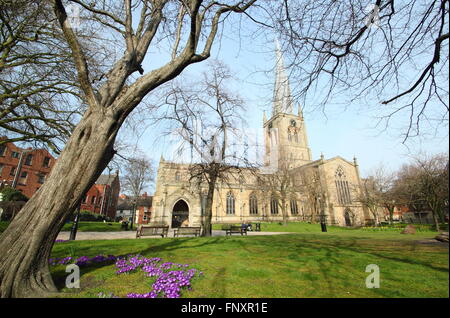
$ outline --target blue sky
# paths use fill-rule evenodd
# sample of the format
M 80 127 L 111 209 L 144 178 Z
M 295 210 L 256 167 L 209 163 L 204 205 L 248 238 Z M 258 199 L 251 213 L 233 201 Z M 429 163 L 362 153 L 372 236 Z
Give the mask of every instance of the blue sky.
M 335 101 L 340 102 L 329 106 L 323 111 L 314 109 L 313 105 L 315 101 L 311 99 L 304 102 L 303 108 L 310 148 L 314 159 L 318 159 L 322 152 L 327 159 L 338 155 L 350 161 L 356 156 L 363 177 L 370 175 L 373 170 L 381 164 L 386 165 L 389 170 L 396 170 L 403 164 L 408 162 L 411 156 L 421 153 L 430 154 L 448 152 L 448 126 L 444 126 L 430 134 L 425 131 L 421 136 L 408 139 L 404 144 L 402 134 L 404 132 L 405 118 L 401 116 L 393 118 L 386 130 L 381 126 L 376 126 L 377 121 L 374 117 L 381 115 L 379 100 L 369 100 L 362 104 L 344 104 L 347 97 L 344 92 L 342 97 L 336 96 Z M 273 90 L 275 58 L 275 44 L 268 39 L 271 35 L 256 35 L 250 39 L 242 35 L 231 38 L 226 36 L 224 31 L 220 44 L 216 43 L 211 58 L 219 59 L 227 64 L 235 75 L 236 81 L 230 82 L 228 86 L 238 92 L 244 99 L 247 111 L 245 117 L 250 128 L 256 129 L 262 127 L 263 110 L 270 117 L 272 105 L 271 101 Z M 167 151 L 170 145 L 160 138 L 164 127 L 147 127 L 140 138 L 136 142 L 145 153 L 157 163 L 162 153 L 168 159 Z M 153 52 L 144 65 L 146 72 L 167 59 L 161 56 L 161 52 Z M 188 67 L 184 72 L 187 77 L 195 78 L 206 67 L 206 63 L 202 62 Z M 293 111 L 297 112 L 298 103 Z

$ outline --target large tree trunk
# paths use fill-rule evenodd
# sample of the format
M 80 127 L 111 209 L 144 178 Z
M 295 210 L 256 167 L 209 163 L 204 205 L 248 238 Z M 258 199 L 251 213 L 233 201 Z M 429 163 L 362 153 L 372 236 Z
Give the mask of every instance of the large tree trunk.
M 285 200 L 283 199 L 281 200 L 282 202 L 282 219 L 283 223 L 282 221 L 283 226 L 287 226 L 288 222 L 287 208 Z
M 27 203 L 0 237 L 0 297 L 45 297 L 57 292 L 49 271 L 48 261 L 54 242 L 66 219 L 74 210 L 84 195 L 95 181 L 113 157 L 113 145 L 120 125 L 117 118 L 108 113 L 87 111 L 73 133 L 44 184 Z
M 212 177 L 208 185 L 208 190 L 206 206 L 205 211 L 205 215 L 203 221 L 203 232 L 202 236 L 207 237 L 211 237 L 212 235 L 212 213 L 213 199 L 217 177 Z
M 439 220 L 437 214 L 434 210 L 432 210 L 432 214 L 435 225 L 436 231 L 440 232 L 438 231 L 440 231 Z

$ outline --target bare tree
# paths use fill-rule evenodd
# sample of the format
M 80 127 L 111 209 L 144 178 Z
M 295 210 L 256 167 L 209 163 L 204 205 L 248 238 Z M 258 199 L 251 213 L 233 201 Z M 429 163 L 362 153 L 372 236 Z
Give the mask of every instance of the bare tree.
M 438 154 L 433 156 L 416 156 L 410 164 L 406 165 L 400 170 L 396 184 L 396 192 L 400 198 L 414 211 L 421 212 L 425 210 L 431 211 L 437 232 L 440 229 L 439 222 L 445 223 L 445 210 L 448 214 L 449 173 L 449 162 L 448 155 L 444 154 Z
M 383 211 L 382 204 L 380 189 L 379 180 L 373 176 L 363 179 L 362 186 L 363 191 L 353 191 L 358 194 L 355 199 L 368 209 L 372 216 L 374 220 L 374 225 L 378 226 L 380 222 L 380 217 L 384 215 Z
M 89 48 L 83 47 L 79 37 L 71 24 L 63 0 L 53 0 L 53 9 L 68 45 L 75 64 L 80 92 L 86 105 L 86 111 L 73 131 L 46 182 L 25 206 L 2 234 L 0 242 L 0 297 L 44 296 L 57 291 L 48 269 L 48 259 L 54 242 L 68 215 L 72 212 L 115 154 L 114 143 L 118 132 L 127 117 L 145 97 L 156 88 L 178 76 L 188 65 L 206 60 L 209 56 L 220 25 L 236 14 L 244 13 L 256 0 L 219 2 L 150 0 L 134 1 L 102 1 L 90 2 L 79 0 L 70 0 L 88 12 L 90 20 L 109 34 L 114 33 L 123 39 L 124 53 L 104 75 L 100 77 L 94 86 L 91 71 Z M 171 42 L 173 50 L 168 62 L 149 72 L 143 71 L 142 64 L 150 46 L 156 45 L 163 38 Z M 136 72 L 140 74 L 138 78 L 133 77 Z
M 291 58 L 291 81 L 296 80 L 297 97 L 305 98 L 317 88 L 325 90 L 321 104 L 324 108 L 335 97 L 347 97 L 350 103 L 364 103 L 368 100 L 378 100 L 381 104 L 378 110 L 380 121 L 388 125 L 395 116 L 406 119 L 406 127 L 402 130 L 405 142 L 409 137 L 419 135 L 424 126 L 429 125 L 433 128 L 448 125 L 449 18 L 449 0 L 417 0 L 402 2 L 391 0 L 373 0 L 331 1 L 323 0 L 291 1 L 286 0 L 271 3 L 271 10 L 267 11 L 272 15 L 275 28 L 284 48 L 285 56 Z
M 288 205 L 293 196 L 294 196 L 298 186 L 295 181 L 296 179 L 296 175 L 289 165 L 289 159 L 280 159 L 278 163 L 278 169 L 267 174 L 260 174 L 261 184 L 266 191 L 271 194 L 270 201 L 271 199 L 271 207 L 275 209 L 281 209 L 281 212 L 283 221 L 283 225 L 287 225 L 289 217 L 288 210 Z M 280 158 L 287 158 L 287 154 L 280 151 Z M 274 203 L 279 207 L 273 207 Z
M 419 170 L 417 166 L 413 164 L 404 164 L 397 173 L 397 180 L 395 185 L 397 197 L 398 201 L 404 206 L 408 207 L 408 210 L 415 213 L 419 218 L 419 222 L 422 223 L 422 215 L 426 213 L 428 209 L 426 203 L 423 199 L 423 195 L 422 194 L 419 186 L 418 179 L 420 174 Z
M 124 174 L 122 178 L 123 182 L 122 181 L 123 187 L 128 193 L 132 195 L 133 207 L 133 213 L 130 227 L 133 231 L 134 213 L 136 204 L 139 204 L 140 197 L 144 188 L 154 181 L 154 173 L 152 165 L 151 160 L 143 156 L 137 157 L 128 159 L 126 164 L 124 168 Z
M 208 70 L 204 72 L 202 81 L 195 86 L 187 80 L 174 85 L 167 94 L 166 103 L 172 106 L 171 110 L 167 112 L 161 117 L 171 122 L 171 131 L 176 131 L 178 136 L 183 142 L 178 150 L 180 152 L 190 151 L 189 180 L 194 187 L 201 189 L 202 184 L 206 184 L 206 199 L 203 219 L 203 236 L 212 236 L 212 213 L 214 194 L 218 183 L 225 183 L 239 181 L 239 175 L 243 168 L 250 168 L 249 161 L 244 156 L 243 148 L 237 145 L 233 147 L 232 142 L 237 136 L 237 132 L 242 132 L 241 127 L 243 120 L 240 114 L 243 109 L 243 101 L 238 95 L 231 92 L 227 87 L 232 78 L 229 68 L 224 64 L 218 61 L 214 61 L 209 64 Z M 201 198 L 204 193 L 200 193 Z
M 299 187 L 305 198 L 306 207 L 305 211 L 306 217 L 311 223 L 315 223 L 324 211 L 326 199 L 326 195 L 322 186 L 319 174 L 316 168 L 310 167 L 306 167 L 298 172 Z
M 128 164 L 124 168 L 124 173 L 121 179 L 123 180 L 122 183 L 124 190 L 136 198 L 140 196 L 145 187 L 147 187 L 150 183 L 154 181 L 154 171 L 152 165 L 151 160 L 143 156 L 139 157 L 133 158 L 128 159 Z
M 0 133 L 7 137 L 0 140 L 0 144 L 10 142 L 25 142 L 46 146 L 58 153 L 71 133 L 80 117 L 85 106 L 81 95 L 73 60 L 68 46 L 52 12 L 50 1 L 22 1 L 1 0 L 0 14 Z M 97 50 L 88 57 L 93 65 L 91 72 L 95 77 L 109 59 L 102 56 L 103 48 L 97 42 Z M 93 29 L 78 31 L 83 46 L 89 47 L 89 40 L 97 37 Z
M 398 196 L 395 190 L 396 177 L 395 173 L 387 171 L 385 167 L 380 165 L 375 171 L 375 177 L 378 194 L 380 206 L 387 210 L 389 214 L 389 221 L 391 224 L 394 220 L 393 220 L 395 208 L 398 204 L 399 206 Z

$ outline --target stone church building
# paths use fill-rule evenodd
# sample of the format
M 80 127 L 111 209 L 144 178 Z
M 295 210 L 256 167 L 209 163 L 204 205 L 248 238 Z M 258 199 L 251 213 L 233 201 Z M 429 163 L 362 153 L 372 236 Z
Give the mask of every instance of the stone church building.
M 274 88 L 273 108 L 271 118 L 267 119 L 264 113 L 263 124 L 265 148 L 264 165 L 258 169 L 243 168 L 230 171 L 227 180 L 217 182 L 214 193 L 212 223 L 240 223 L 270 221 L 323 221 L 330 225 L 347 226 L 359 226 L 370 222 L 370 215 L 359 201 L 362 191 L 358 165 L 356 159 L 349 161 L 339 156 L 327 159 L 322 156 L 317 160 L 313 160 L 309 146 L 305 122 L 301 109 L 295 114 L 288 80 L 280 51 L 277 48 L 276 76 Z M 161 158 L 157 172 L 156 190 L 153 199 L 153 210 L 150 223 L 162 223 L 172 227 L 187 226 L 201 226 L 206 202 L 207 184 L 190 184 L 190 165 L 167 161 Z

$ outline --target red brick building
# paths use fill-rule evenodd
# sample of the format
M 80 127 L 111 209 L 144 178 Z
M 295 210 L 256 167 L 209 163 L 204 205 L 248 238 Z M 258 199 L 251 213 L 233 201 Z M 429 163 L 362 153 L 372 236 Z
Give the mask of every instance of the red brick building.
M 86 195 L 83 199 L 81 205 L 81 210 L 87 210 L 91 212 L 106 216 L 113 220 L 116 216 L 117 207 L 118 203 L 118 199 L 120 191 L 120 183 L 118 174 L 117 170 L 115 175 L 101 175 L 97 180 L 94 185 L 90 188 Z
M 12 142 L 0 145 L 0 179 L 1 183 L 13 186 L 29 198 L 40 188 L 56 162 L 56 159 L 45 149 L 19 148 Z M 106 216 L 115 219 L 120 187 L 118 172 L 113 175 L 101 175 L 96 182 L 87 193 L 81 204 L 81 209 Z
M 11 185 L 15 185 L 15 188 L 22 192 L 26 197 L 30 198 L 42 185 L 55 163 L 56 159 L 45 149 L 20 148 L 12 143 L 0 144 L 0 180 L 4 183 Z

